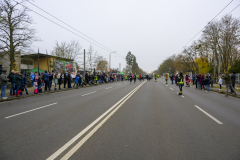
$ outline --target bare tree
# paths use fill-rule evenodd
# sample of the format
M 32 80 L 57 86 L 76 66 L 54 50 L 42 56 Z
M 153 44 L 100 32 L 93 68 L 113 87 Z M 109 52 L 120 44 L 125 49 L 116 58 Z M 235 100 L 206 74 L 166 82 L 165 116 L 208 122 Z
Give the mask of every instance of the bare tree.
M 100 59 L 102 60 L 98 61 L 97 68 L 97 70 L 100 70 L 104 72 L 108 71 L 108 63 L 106 59 Z
M 90 45 L 89 49 L 87 53 L 87 65 L 89 69 L 92 69 L 97 66 L 96 61 L 97 57 L 99 56 L 96 50 L 94 53 L 94 50 L 92 46 Z
M 80 57 L 81 53 L 82 55 L 81 50 L 82 48 L 79 42 L 75 40 L 71 40 L 71 42 L 67 43 L 69 42 L 64 41 L 60 43 L 56 42 L 56 43 L 52 52 L 51 53 L 52 55 L 57 57 L 70 59 L 76 61 L 78 61 Z
M 29 11 L 28 8 L 20 6 L 26 1 L 24 0 L 18 3 L 13 2 L 10 0 L 1 0 L 0 3 L 1 16 L 0 17 L 0 53 L 3 55 L 8 55 L 10 60 L 10 70 L 14 69 L 15 67 L 15 57 L 20 55 L 20 54 L 25 52 L 26 49 L 30 48 L 30 43 L 31 45 L 32 41 L 37 40 L 34 36 L 35 32 L 35 29 L 29 27 L 32 23 L 32 19 L 31 18 L 28 14 Z

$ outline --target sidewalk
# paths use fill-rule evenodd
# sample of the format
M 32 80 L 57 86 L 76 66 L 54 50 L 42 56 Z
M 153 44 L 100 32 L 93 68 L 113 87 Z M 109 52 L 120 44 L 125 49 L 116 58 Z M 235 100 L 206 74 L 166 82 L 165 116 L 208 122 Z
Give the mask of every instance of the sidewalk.
M 209 87 L 210 91 L 212 91 L 217 92 L 221 94 L 225 94 L 226 92 L 226 85 L 222 85 L 222 89 L 221 90 L 219 84 L 214 84 L 213 86 L 217 88 L 210 87 L 210 89 Z M 236 91 L 237 97 L 240 98 L 240 91 Z M 234 96 L 234 94 L 232 94 L 230 88 L 229 89 L 229 95 L 232 96 L 230 95 Z M 191 84 L 191 87 L 195 87 L 195 83 L 194 85 L 192 84 Z M 240 88 L 235 87 L 235 89 L 240 89 Z

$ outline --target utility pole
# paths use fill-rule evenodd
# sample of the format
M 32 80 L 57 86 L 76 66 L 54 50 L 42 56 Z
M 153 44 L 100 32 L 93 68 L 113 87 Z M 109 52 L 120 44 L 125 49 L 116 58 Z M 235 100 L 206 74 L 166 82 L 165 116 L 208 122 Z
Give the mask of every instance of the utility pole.
M 119 70 L 121 73 L 121 63 L 119 63 Z
M 84 73 L 83 77 L 85 77 L 85 48 L 84 51 Z
M 109 54 L 109 71 L 111 71 L 111 53 L 116 53 L 116 51 L 112 52 Z
M 111 54 L 110 52 L 109 59 L 109 71 L 111 71 Z
M 219 76 L 220 72 L 220 54 L 218 54 L 218 74 L 217 78 Z
M 38 49 L 38 76 L 39 74 L 39 47 Z

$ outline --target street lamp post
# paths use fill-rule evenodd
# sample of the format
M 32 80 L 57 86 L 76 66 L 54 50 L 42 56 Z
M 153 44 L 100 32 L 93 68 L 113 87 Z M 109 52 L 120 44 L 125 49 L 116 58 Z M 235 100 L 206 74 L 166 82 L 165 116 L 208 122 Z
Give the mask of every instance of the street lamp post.
M 111 71 L 111 55 L 112 53 L 116 53 L 116 51 L 112 52 L 109 54 L 109 71 Z

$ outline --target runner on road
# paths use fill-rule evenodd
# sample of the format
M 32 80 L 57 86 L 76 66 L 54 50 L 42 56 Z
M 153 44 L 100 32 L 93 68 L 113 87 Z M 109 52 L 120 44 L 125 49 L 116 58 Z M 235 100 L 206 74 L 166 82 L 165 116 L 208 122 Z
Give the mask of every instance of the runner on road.
M 177 85 L 178 83 L 180 91 L 179 95 L 182 95 L 182 87 L 184 84 L 184 78 L 182 72 L 181 72 L 179 77 L 178 78 Z
M 166 84 L 168 84 L 168 75 L 166 73 L 165 77 L 166 81 Z

